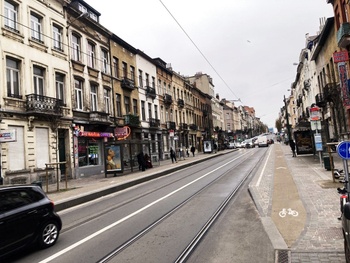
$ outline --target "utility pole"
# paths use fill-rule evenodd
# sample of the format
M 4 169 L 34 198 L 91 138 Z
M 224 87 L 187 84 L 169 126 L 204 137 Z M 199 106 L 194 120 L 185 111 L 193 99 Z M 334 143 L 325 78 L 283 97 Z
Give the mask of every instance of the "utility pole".
M 285 106 L 286 118 L 287 126 L 288 138 L 288 142 L 292 139 L 291 136 L 291 134 L 289 122 L 289 116 L 287 104 L 285 94 L 284 96 L 284 102 Z

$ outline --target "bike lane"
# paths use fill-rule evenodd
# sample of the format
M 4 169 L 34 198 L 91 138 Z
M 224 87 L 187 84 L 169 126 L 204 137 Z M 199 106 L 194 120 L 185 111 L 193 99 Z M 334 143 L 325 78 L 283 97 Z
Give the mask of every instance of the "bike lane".
M 270 216 L 289 248 L 295 243 L 304 229 L 306 223 L 307 213 L 305 208 L 300 198 L 297 188 L 287 164 L 286 158 L 280 144 L 275 144 L 275 158 L 274 175 L 272 201 L 271 214 Z

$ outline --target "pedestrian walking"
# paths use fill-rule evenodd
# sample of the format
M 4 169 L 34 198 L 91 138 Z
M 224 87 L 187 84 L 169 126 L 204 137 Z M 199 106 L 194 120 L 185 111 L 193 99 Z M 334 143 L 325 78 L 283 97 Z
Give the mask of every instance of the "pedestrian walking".
M 195 156 L 195 147 L 193 146 L 192 145 L 191 150 L 193 157 Z
M 186 148 L 186 154 L 188 158 L 190 156 L 188 148 Z
M 137 155 L 138 164 L 139 166 L 139 170 L 145 171 L 146 167 L 146 165 L 144 155 L 142 151 Z
M 174 148 L 170 148 L 170 156 L 173 164 L 175 160 L 176 164 L 177 163 L 176 154 L 174 150 L 172 149 Z
M 289 145 L 290 143 L 290 147 L 292 151 L 293 155 L 293 157 L 296 157 L 296 153 L 295 152 L 296 146 L 293 140 L 290 140 Z

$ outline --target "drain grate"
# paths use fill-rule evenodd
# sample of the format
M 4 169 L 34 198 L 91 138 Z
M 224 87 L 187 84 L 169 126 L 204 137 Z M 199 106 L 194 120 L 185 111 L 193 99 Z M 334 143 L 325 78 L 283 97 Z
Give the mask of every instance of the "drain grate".
M 276 253 L 275 262 L 278 263 L 289 263 L 290 261 L 289 262 L 289 257 L 290 253 L 289 250 L 277 250 Z

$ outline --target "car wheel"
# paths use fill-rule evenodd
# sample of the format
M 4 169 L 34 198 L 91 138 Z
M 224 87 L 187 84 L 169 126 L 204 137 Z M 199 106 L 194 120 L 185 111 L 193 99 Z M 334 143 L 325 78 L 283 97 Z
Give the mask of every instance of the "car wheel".
M 38 243 L 40 248 L 46 248 L 51 246 L 55 244 L 58 238 L 59 234 L 58 226 L 56 222 L 54 221 L 49 221 L 44 224 L 41 229 L 38 236 Z

